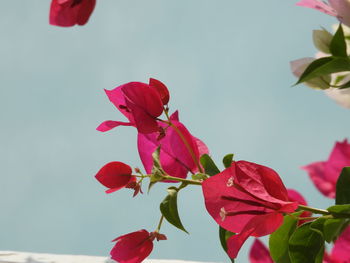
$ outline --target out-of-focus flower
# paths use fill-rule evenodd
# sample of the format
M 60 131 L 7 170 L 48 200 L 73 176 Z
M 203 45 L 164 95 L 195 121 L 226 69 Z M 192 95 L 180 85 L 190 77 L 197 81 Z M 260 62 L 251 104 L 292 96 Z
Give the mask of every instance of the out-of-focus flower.
M 157 241 L 162 240 L 167 240 L 166 236 L 157 232 L 152 232 L 150 233 L 146 230 L 143 229 L 138 231 L 127 234 L 119 237 L 111 242 L 117 242 L 113 248 L 110 253 L 112 259 L 120 263 L 140 263 L 152 252 L 153 248 L 153 240 L 157 238 Z
M 288 198 L 288 193 L 279 176 L 275 171 L 268 167 L 245 161 L 239 161 L 233 162 L 231 166 L 220 173 L 211 177 L 203 182 L 202 186 L 206 208 L 209 213 L 219 225 L 225 229 L 238 234 L 231 237 L 227 240 L 228 252 L 230 258 L 236 258 L 238 252 L 245 241 L 249 236 L 253 236 L 257 237 L 267 235 L 275 231 L 283 222 L 283 213 L 293 213 L 299 205 L 295 202 L 290 202 Z
M 97 129 L 102 132 L 108 131 L 118 126 L 135 126 L 139 133 L 150 133 L 157 132 L 159 129 L 157 119 L 162 113 L 164 109 L 164 102 L 168 103 L 169 97 L 168 92 L 164 84 L 157 80 L 151 79 L 149 84 L 138 82 L 131 82 L 120 86 L 112 90 L 105 90 L 106 93 L 109 99 L 116 107 L 130 122 L 106 121 L 99 125 Z
M 157 132 L 146 134 L 138 133 L 138 149 L 141 160 L 147 173 L 151 173 L 153 164 L 152 154 L 160 145 L 160 163 L 165 172 L 171 176 L 182 178 L 186 178 L 189 171 L 195 173 L 198 169 L 199 159 L 201 155 L 208 153 L 208 149 L 204 143 L 190 134 L 186 127 L 178 120 L 178 112 L 176 112 L 170 117 L 172 124 L 175 126 L 169 126 L 168 124 L 160 122 L 158 124 L 161 128 L 161 132 Z
M 342 89 L 334 88 L 330 88 L 325 90 L 325 94 L 335 101 L 337 104 L 345 108 L 350 109 L 350 88 Z M 350 81 L 350 75 L 349 73 L 348 78 Z
M 350 263 L 350 252 L 349 254 L 350 248 L 350 227 L 347 227 L 342 233 L 336 241 L 332 249 L 331 254 L 325 253 L 324 259 L 323 263 Z
M 90 16 L 94 9 L 97 0 L 52 0 L 50 10 L 49 21 L 51 25 L 61 26 L 64 27 L 68 27 L 76 25 L 82 25 L 86 24 Z
M 331 198 L 335 198 L 336 187 L 336 183 L 342 169 L 347 166 L 350 166 L 350 145 L 346 139 L 342 142 L 336 142 L 336 143 L 327 161 L 321 161 L 312 163 L 301 168 L 306 171 L 307 171 L 311 179 L 317 188 L 321 193 L 327 197 Z
M 136 177 L 132 175 L 132 168 L 128 165 L 121 162 L 110 162 L 103 166 L 96 175 L 95 178 L 103 185 L 109 188 L 105 193 L 111 193 L 125 187 L 131 188 L 136 188 L 137 186 L 136 181 Z M 132 187 L 133 183 L 136 186 Z
M 259 239 L 255 239 L 255 240 L 251 248 L 249 253 L 249 257 L 250 263 L 273 263 L 273 261 L 271 257 L 268 249 Z
M 338 20 L 348 26 L 350 26 L 350 2 L 347 0 L 328 0 L 328 5 L 326 2 L 317 0 L 302 0 L 297 3 L 297 5 L 315 9 L 329 15 L 337 17 Z

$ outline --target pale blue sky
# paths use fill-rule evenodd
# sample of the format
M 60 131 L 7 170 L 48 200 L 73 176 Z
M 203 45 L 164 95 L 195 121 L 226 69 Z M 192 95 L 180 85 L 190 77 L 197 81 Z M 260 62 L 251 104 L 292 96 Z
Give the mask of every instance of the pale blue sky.
M 129 81 L 147 81 L 149 77 L 157 78 L 167 85 L 171 93 L 171 110 L 179 109 L 181 119 L 193 133 L 207 143 L 214 159 L 219 162 L 226 153 L 235 153 L 237 159 L 243 159 L 270 166 L 279 172 L 287 187 L 295 188 L 305 195 L 311 205 L 325 207 L 332 203 L 320 195 L 299 167 L 314 161 L 326 159 L 335 141 L 348 137 L 350 128 L 349 110 L 342 109 L 320 92 L 313 91 L 303 86 L 291 87 L 295 80 L 289 70 L 289 61 L 316 53 L 311 41 L 311 31 L 321 26 L 328 28 L 337 20 L 312 10 L 294 6 L 296 1 L 168 0 L 100 0 L 88 24 L 84 27 L 62 28 L 48 26 L 49 0 L 13 0 L 3 2 L 0 11 L 0 120 L 1 124 L 0 135 L 0 206 L 2 210 L 0 220 L 0 250 L 15 250 L 56 253 L 103 255 L 107 256 L 112 245 L 111 240 L 120 235 L 143 228 L 151 230 L 155 228 L 159 217 L 158 205 L 165 194 L 166 185 L 155 187 L 150 194 L 132 199 L 130 190 L 120 191 L 110 195 L 103 194 L 104 189 L 92 176 L 108 161 L 122 161 L 134 166 L 141 166 L 136 149 L 136 131 L 129 127 L 119 128 L 104 134 L 95 131 L 97 124 L 108 119 L 123 120 L 122 116 L 108 100 L 103 91 Z M 179 198 L 180 211 L 185 226 L 192 235 L 186 235 L 165 223 L 163 230 L 169 241 L 156 243 L 151 257 L 223 262 L 227 261 L 218 241 L 216 224 L 205 211 L 200 190 L 184 189 Z M 249 241 L 241 252 L 238 262 L 246 262 Z

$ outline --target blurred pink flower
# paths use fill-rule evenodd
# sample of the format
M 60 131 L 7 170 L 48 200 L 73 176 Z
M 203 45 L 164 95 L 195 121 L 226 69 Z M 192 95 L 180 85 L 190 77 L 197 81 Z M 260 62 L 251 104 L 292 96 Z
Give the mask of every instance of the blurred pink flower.
M 326 14 L 337 17 L 338 20 L 348 26 L 350 26 L 350 1 L 346 0 L 328 0 L 328 3 L 318 0 L 302 0 L 297 3 L 297 5 L 315 9 L 320 11 Z
M 271 257 L 268 248 L 264 245 L 265 244 L 258 239 L 255 239 L 255 240 L 251 248 L 249 253 L 249 257 L 250 263 L 273 263 L 273 261 Z
M 267 235 L 275 231 L 283 222 L 283 213 L 293 213 L 299 205 L 295 202 L 289 202 L 287 191 L 278 174 L 270 168 L 246 161 L 239 161 L 233 162 L 231 166 L 220 173 L 211 177 L 203 182 L 202 186 L 206 208 L 209 213 L 219 225 L 225 229 L 238 234 L 231 237 L 227 240 L 228 253 L 231 258 L 236 258 L 238 252 L 245 241 L 249 236 L 253 236 L 257 237 Z
M 331 254 L 325 253 L 324 259 L 323 263 L 350 263 L 350 252 L 349 254 L 350 248 L 350 227 L 347 227 L 335 242 L 331 252 Z
M 110 188 L 105 192 L 107 193 L 111 193 L 116 191 L 122 188 L 127 187 L 131 184 L 136 182 L 136 178 L 132 174 L 132 170 L 130 166 L 125 164 L 121 162 L 110 162 L 103 166 L 95 176 L 95 177 L 100 183 L 108 188 Z M 135 186 L 136 188 L 136 183 Z
M 166 95 L 167 90 L 164 84 L 156 80 L 151 79 L 149 84 L 138 82 L 132 82 L 119 86 L 112 90 L 105 90 L 106 93 L 109 99 L 116 107 L 130 122 L 108 121 L 104 122 L 98 126 L 97 130 L 103 132 L 108 131 L 118 126 L 132 126 L 136 127 L 139 133 L 151 133 L 156 132 L 160 129 L 156 118 L 162 114 L 164 107 L 163 101 L 166 101 L 170 98 Z
M 50 10 L 49 21 L 51 25 L 61 26 L 64 27 L 68 27 L 76 25 L 82 25 L 86 24 L 90 16 L 94 9 L 97 0 L 52 0 Z
M 208 153 L 208 149 L 204 143 L 190 134 L 186 127 L 178 120 L 178 112 L 175 112 L 170 118 L 175 128 L 165 123 L 159 122 L 158 124 L 161 128 L 162 132 L 157 132 L 146 134 L 138 133 L 138 149 L 141 160 L 147 173 L 151 173 L 153 164 L 152 154 L 160 145 L 160 162 L 165 172 L 171 176 L 182 178 L 186 178 L 189 171 L 195 173 L 198 169 L 197 164 L 201 155 Z M 178 131 L 182 134 L 183 138 L 179 137 Z M 186 140 L 188 147 L 184 143 L 183 139 Z M 192 150 L 192 155 L 189 150 L 188 146 Z
M 330 198 L 335 198 L 336 184 L 338 178 L 343 168 L 350 165 L 350 145 L 346 139 L 342 142 L 336 142 L 336 143 L 327 161 L 321 161 L 312 163 L 301 168 L 307 171 L 311 179 L 320 192 L 324 195 Z

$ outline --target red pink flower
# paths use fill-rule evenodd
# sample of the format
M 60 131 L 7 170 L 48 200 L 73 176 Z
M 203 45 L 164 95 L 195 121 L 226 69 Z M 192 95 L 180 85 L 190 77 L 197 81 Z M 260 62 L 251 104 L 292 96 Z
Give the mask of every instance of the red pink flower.
M 340 22 L 346 24 L 344 25 L 350 26 L 350 2 L 347 0 L 328 0 L 328 4 L 324 1 L 316 0 L 302 0 L 297 3 L 297 5 L 312 8 L 322 12 L 329 15 L 337 17 Z
M 52 0 L 50 10 L 49 21 L 51 25 L 61 26 L 64 27 L 68 27 L 76 25 L 82 25 L 86 24 L 90 16 L 94 9 L 97 0 Z
M 111 193 L 116 191 L 122 188 L 135 184 L 133 188 L 137 188 L 136 181 L 136 177 L 132 175 L 132 168 L 128 165 L 121 162 L 110 162 L 103 166 L 96 175 L 95 178 L 103 185 L 109 188 L 105 193 Z
M 163 112 L 165 103 L 168 103 L 169 95 L 167 88 L 163 83 L 154 79 L 151 79 L 149 84 L 138 82 L 132 82 L 119 86 L 112 90 L 105 90 L 106 93 L 109 99 L 115 106 L 130 122 L 110 121 L 112 120 L 106 121 L 99 125 L 97 129 L 102 132 L 108 131 L 118 126 L 133 126 L 137 128 L 138 132 L 146 134 L 156 132 L 159 130 L 157 119 Z
M 245 241 L 249 236 L 253 236 L 257 237 L 267 235 L 275 231 L 283 222 L 283 213 L 293 213 L 299 205 L 295 202 L 289 201 L 288 194 L 286 189 L 278 174 L 270 168 L 257 164 L 245 161 L 233 162 L 231 166 L 220 173 L 204 181 L 202 185 L 206 208 L 209 213 L 219 225 L 225 229 L 238 234 L 231 237 L 227 240 L 228 253 L 231 258 L 236 258 L 238 252 Z
M 178 120 L 178 112 L 175 112 L 170 118 L 174 127 L 162 122 L 158 122 L 159 127 L 161 127 L 162 133 L 157 132 L 146 134 L 138 133 L 138 149 L 141 160 L 147 173 L 151 173 L 153 164 L 152 154 L 160 145 L 160 162 L 165 172 L 171 176 L 182 178 L 186 178 L 189 171 L 190 172 L 195 173 L 198 169 L 199 159 L 201 155 L 208 152 L 208 150 L 204 143 L 190 134 L 186 127 Z M 182 139 L 181 137 L 178 132 L 182 133 Z
M 273 263 L 273 261 L 271 257 L 268 248 L 264 245 L 265 244 L 258 239 L 255 239 L 255 240 L 251 248 L 249 253 L 249 257 L 250 263 Z
M 155 232 L 150 233 L 146 230 L 143 229 L 138 231 L 127 234 L 116 238 L 113 242 L 117 242 L 113 248 L 110 253 L 112 259 L 120 263 L 140 263 L 152 252 L 153 248 L 153 239 L 162 240 L 166 240 L 166 236 Z
M 350 145 L 346 139 L 342 142 L 336 142 L 336 143 L 327 161 L 320 161 L 312 163 L 301 168 L 307 171 L 311 179 L 320 192 L 327 197 L 331 198 L 335 198 L 336 184 L 338 178 L 343 168 L 350 165 Z

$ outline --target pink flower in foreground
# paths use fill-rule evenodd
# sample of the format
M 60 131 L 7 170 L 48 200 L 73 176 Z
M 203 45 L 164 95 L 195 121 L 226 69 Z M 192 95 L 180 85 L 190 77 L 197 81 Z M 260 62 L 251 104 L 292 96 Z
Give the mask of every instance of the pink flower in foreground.
M 297 3 L 297 5 L 315 9 L 320 11 L 326 14 L 337 17 L 338 20 L 348 26 L 350 26 L 350 2 L 347 0 L 328 0 L 329 5 L 326 2 L 318 0 L 302 0 Z
M 249 257 L 250 263 L 273 263 L 273 261 L 271 257 L 268 248 L 264 245 L 265 244 L 258 239 L 255 239 L 255 240 L 251 248 L 249 253 Z
M 198 169 L 197 164 L 201 155 L 209 152 L 206 146 L 202 141 L 191 135 L 187 129 L 178 119 L 178 114 L 176 111 L 171 117 L 172 122 L 176 129 L 161 122 L 157 123 L 162 127 L 163 133 L 157 132 L 146 134 L 138 133 L 138 149 L 141 160 L 147 173 L 151 173 L 153 164 L 152 154 L 160 145 L 160 162 L 165 172 L 171 176 L 182 178 L 186 178 L 189 171 L 195 173 Z M 178 131 L 182 134 L 183 138 L 187 142 L 187 146 L 177 132 Z
M 110 188 L 105 192 L 107 193 L 111 193 L 116 191 L 122 188 L 127 187 L 133 183 L 137 184 L 136 183 L 136 177 L 132 175 L 132 170 L 130 166 L 125 164 L 121 162 L 110 162 L 103 166 L 96 175 L 95 177 L 100 183 L 108 188 Z M 135 187 L 136 189 L 136 184 Z
M 90 16 L 94 9 L 97 0 L 52 0 L 50 10 L 49 21 L 51 25 L 61 26 L 64 27 L 68 27 L 76 25 L 82 25 L 86 24 Z
M 227 240 L 228 253 L 231 258 L 236 258 L 238 252 L 245 241 L 249 236 L 253 236 L 257 237 L 267 235 L 275 231 L 283 222 L 283 213 L 293 213 L 299 205 L 295 202 L 289 202 L 287 191 L 278 174 L 270 168 L 246 161 L 233 162 L 231 166 L 220 173 L 204 181 L 202 185 L 206 208 L 209 213 L 219 225 L 225 229 L 238 234 L 231 237 Z
M 293 189 L 287 189 L 289 201 L 296 202 L 301 205 L 307 205 L 307 203 L 303 196 L 297 191 Z M 312 213 L 308 211 L 304 211 L 300 216 L 301 217 L 309 217 L 313 214 Z M 300 225 L 308 221 L 306 220 L 301 220 L 297 223 Z
M 321 161 L 312 163 L 301 168 L 307 171 L 311 179 L 320 192 L 326 196 L 330 198 L 335 198 L 336 184 L 338 178 L 343 168 L 350 165 L 350 145 L 346 139 L 342 142 L 336 142 L 336 143 L 327 161 Z
M 119 237 L 114 240 L 112 240 L 117 242 L 113 248 L 110 253 L 112 259 L 120 263 L 137 263 L 141 262 L 152 252 L 153 248 L 153 239 L 162 240 L 166 240 L 166 236 L 155 232 L 150 233 L 144 229 L 138 231 L 127 234 Z
M 328 260 L 327 263 L 350 263 L 350 252 L 349 254 L 350 248 L 350 227 L 347 227 L 342 233 L 339 237 L 334 244 L 333 248 L 330 255 L 325 254 L 325 258 L 329 259 Z
M 108 121 L 104 122 L 98 126 L 97 130 L 103 132 L 108 131 L 118 126 L 135 126 L 139 133 L 148 133 L 157 132 L 159 129 L 157 119 L 163 112 L 165 103 L 167 103 L 169 99 L 169 94 L 166 86 L 159 81 L 150 78 L 150 84 L 147 84 L 139 82 L 131 82 L 120 86 L 112 90 L 105 90 L 106 93 L 109 99 L 116 107 L 130 122 Z

